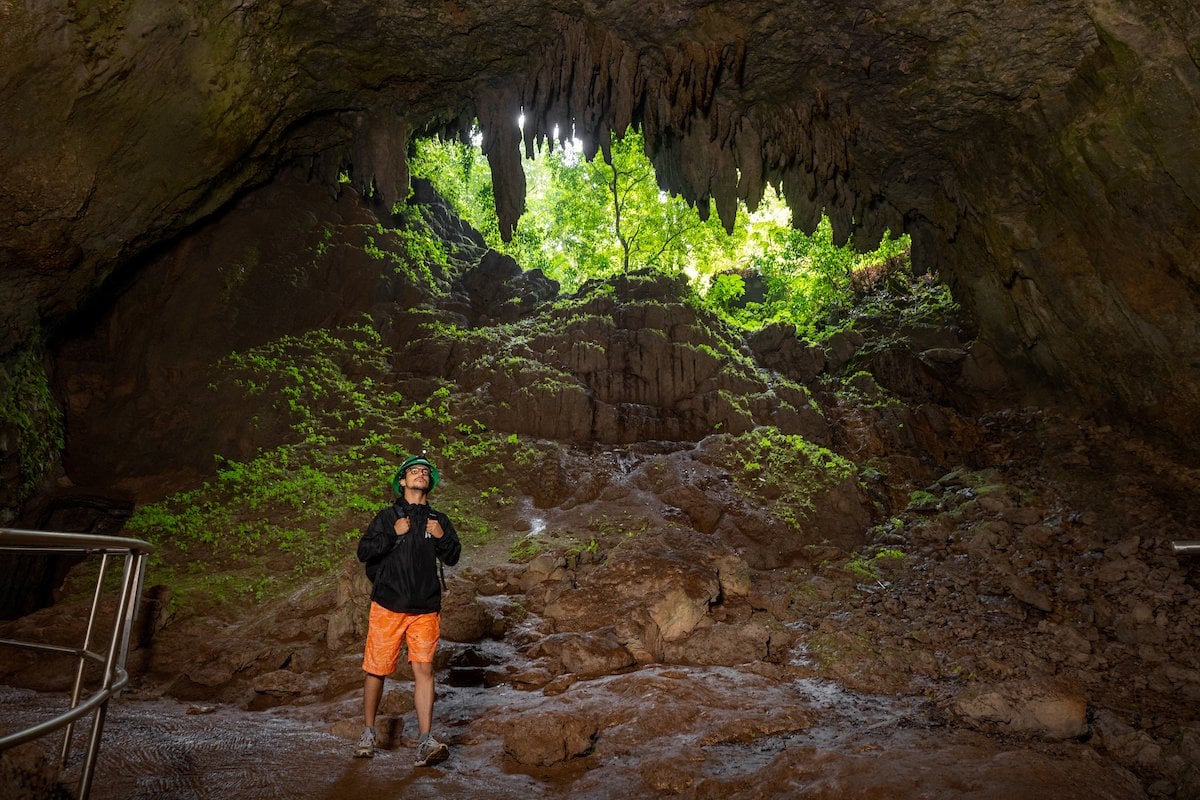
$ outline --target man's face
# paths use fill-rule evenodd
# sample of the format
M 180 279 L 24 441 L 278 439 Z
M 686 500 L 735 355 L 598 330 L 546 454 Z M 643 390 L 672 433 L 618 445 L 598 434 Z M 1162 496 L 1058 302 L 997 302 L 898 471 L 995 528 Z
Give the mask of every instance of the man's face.
M 416 489 L 428 491 L 430 487 L 431 477 L 431 473 L 428 467 L 420 465 L 416 465 L 406 470 L 401 484 L 406 488 Z

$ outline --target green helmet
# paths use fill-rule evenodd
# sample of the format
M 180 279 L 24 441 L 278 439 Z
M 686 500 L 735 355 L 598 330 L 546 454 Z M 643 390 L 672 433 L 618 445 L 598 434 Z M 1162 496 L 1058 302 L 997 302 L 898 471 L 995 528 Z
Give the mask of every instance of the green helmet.
M 392 485 L 397 495 L 403 494 L 400 482 L 404 477 L 406 472 L 411 468 L 415 466 L 425 466 L 429 468 L 430 472 L 430 492 L 438 485 L 439 479 L 439 471 L 426 459 L 424 455 L 418 456 L 410 456 L 401 464 L 392 481 Z

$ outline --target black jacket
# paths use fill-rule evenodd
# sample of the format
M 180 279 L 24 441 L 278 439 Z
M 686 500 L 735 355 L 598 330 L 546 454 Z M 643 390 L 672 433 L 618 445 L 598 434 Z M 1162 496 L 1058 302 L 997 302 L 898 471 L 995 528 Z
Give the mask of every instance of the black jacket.
M 415 614 L 437 612 L 441 607 L 441 589 L 438 572 L 437 560 L 448 566 L 456 565 L 461 553 L 461 545 L 456 532 L 446 515 L 424 504 L 409 504 L 402 498 L 377 513 L 358 544 L 357 557 L 367 565 L 367 572 L 373 581 L 372 599 L 391 611 Z M 445 534 L 440 540 L 426 533 L 426 521 L 431 518 L 438 520 Z M 401 517 L 408 517 L 412 523 L 409 532 L 402 536 L 395 535 L 394 524 Z

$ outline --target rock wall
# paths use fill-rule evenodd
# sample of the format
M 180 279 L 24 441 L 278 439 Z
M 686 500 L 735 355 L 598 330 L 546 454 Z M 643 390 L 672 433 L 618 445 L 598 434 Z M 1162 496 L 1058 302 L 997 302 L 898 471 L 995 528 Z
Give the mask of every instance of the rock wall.
M 1200 337 L 1196 336 L 1200 240 L 1200 40 L 1200 10 L 1190 1 L 1072 0 L 1013 5 L 988 0 L 872 3 L 870 9 L 819 0 L 643 3 L 533 3 L 505 0 L 474 6 L 262 1 L 232 7 L 196 0 L 164 6 L 133 0 L 98 3 L 58 1 L 0 8 L 0 355 L 7 364 L 68 324 L 115 283 L 160 262 L 147 256 L 183 244 L 186 233 L 292 163 L 332 186 L 342 169 L 385 206 L 406 192 L 406 139 L 426 130 L 461 131 L 474 116 L 482 122 L 503 226 L 515 225 L 524 202 L 519 150 L 568 122 L 597 152 L 629 122 L 641 124 L 663 185 L 728 220 L 738 197 L 753 205 L 768 181 L 782 186 L 802 228 L 811 228 L 824 209 L 838 236 L 868 247 L 886 230 L 912 234 L 919 264 L 942 271 L 977 318 L 982 338 L 1009 373 L 995 392 L 1095 412 L 1188 441 L 1200 426 Z

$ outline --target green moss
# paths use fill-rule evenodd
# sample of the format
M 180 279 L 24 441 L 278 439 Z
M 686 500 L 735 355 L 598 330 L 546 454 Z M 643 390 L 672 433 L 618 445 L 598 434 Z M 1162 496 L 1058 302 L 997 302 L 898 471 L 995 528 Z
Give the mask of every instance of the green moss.
M 545 545 L 540 536 L 535 534 L 517 539 L 509 549 L 509 560 L 515 563 L 527 563 L 545 551 Z
M 906 508 L 907 511 L 937 511 L 941 506 L 941 498 L 938 496 L 926 490 L 916 490 L 911 492 L 908 504 Z
M 473 549 L 481 547 L 494 541 L 500 528 L 495 507 L 490 508 L 480 500 L 479 494 L 464 483 L 456 482 L 450 485 L 440 486 L 435 495 L 431 497 L 431 504 L 448 515 L 454 524 L 460 540 L 465 549 Z
M 904 552 L 893 548 L 883 547 L 875 547 L 862 553 L 857 554 L 844 566 L 847 570 L 873 582 L 881 582 L 881 566 L 903 561 L 907 558 Z
M 475 420 L 474 426 L 460 426 L 456 428 L 457 436 L 450 434 L 439 448 L 442 461 L 448 465 L 452 465 L 456 473 L 471 476 L 474 483 L 490 482 L 480 493 L 480 502 L 489 503 L 495 495 L 497 503 L 510 502 L 516 490 L 513 482 L 508 476 L 508 468 L 512 466 L 522 467 L 537 462 L 542 457 L 539 450 L 521 439 L 517 434 L 507 434 L 488 430 Z
M 250 350 L 231 354 L 218 362 L 214 391 L 244 391 L 249 405 L 261 405 L 267 397 L 276 415 L 287 422 L 296 438 L 241 460 L 215 455 L 215 477 L 198 487 L 137 508 L 126 529 L 160 545 L 151 564 L 151 580 L 173 585 L 185 579 L 194 592 L 204 593 L 204 575 L 188 577 L 190 565 L 210 558 L 229 567 L 230 573 L 252 568 L 263 559 L 284 558 L 289 567 L 269 569 L 276 582 L 258 585 L 256 591 L 284 591 L 303 579 L 335 570 L 350 552 L 365 523 L 362 518 L 386 502 L 390 475 L 406 443 L 393 442 L 386 432 L 399 429 L 402 412 L 399 395 L 384 386 L 389 354 L 373 329 L 362 324 L 334 330 L 315 330 L 298 337 L 284 337 Z M 220 587 L 215 582 L 209 592 L 215 598 Z
M 569 558 L 575 558 L 586 555 L 593 556 L 599 551 L 599 542 L 595 537 L 591 537 L 587 542 L 575 542 L 567 547 L 564 554 Z
M 435 339 L 441 339 L 458 342 L 469 342 L 476 335 L 476 331 L 446 323 L 430 312 L 430 318 L 419 323 L 417 328 L 429 337 Z
M 761 427 L 739 436 L 723 435 L 724 441 L 717 451 L 717 462 L 736 476 L 735 480 L 748 488 L 773 515 L 795 530 L 803 530 L 807 519 L 816 509 L 816 500 L 822 494 L 848 479 L 856 478 L 857 470 L 853 462 L 798 435 L 784 435 L 775 427 Z
M 397 204 L 393 209 L 393 216 L 400 223 L 397 227 L 387 227 L 381 223 L 357 226 L 363 235 L 362 250 L 371 258 L 390 264 L 394 273 L 405 277 L 410 284 L 427 288 L 439 296 L 446 296 L 449 288 L 437 277 L 446 275 L 450 268 L 450 262 L 445 245 L 433 231 L 424 215 L 423 207 L 419 205 Z
M 904 408 L 904 402 L 895 394 L 877 383 L 873 375 L 866 370 L 859 370 L 841 378 L 836 384 L 835 395 L 860 408 Z
M 719 389 L 717 393 L 719 399 L 732 409 L 739 415 L 752 419 L 752 415 L 745 396 L 733 393 L 725 389 Z

